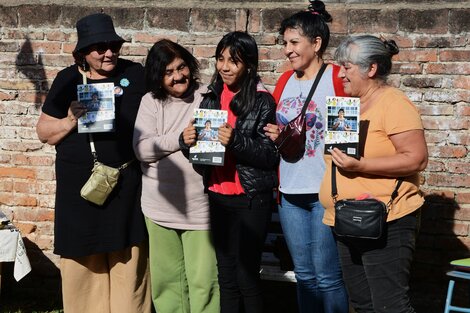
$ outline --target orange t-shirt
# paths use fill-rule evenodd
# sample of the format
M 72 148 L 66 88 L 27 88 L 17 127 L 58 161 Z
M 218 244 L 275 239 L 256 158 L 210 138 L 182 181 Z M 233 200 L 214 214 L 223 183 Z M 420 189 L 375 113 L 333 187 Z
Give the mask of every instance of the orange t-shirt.
M 364 158 L 373 158 L 394 155 L 396 150 L 389 136 L 411 130 L 424 129 L 417 109 L 404 93 L 395 88 L 391 87 L 385 90 L 372 107 L 360 115 L 361 124 L 369 121 L 364 150 Z M 336 175 L 338 194 L 338 200 L 342 199 L 355 198 L 362 194 L 367 193 L 387 204 L 397 182 L 395 178 L 364 174 L 365 173 L 343 172 L 337 170 Z M 424 201 L 419 189 L 419 174 L 415 174 L 405 178 L 399 189 L 397 198 L 393 202 L 387 221 L 398 219 L 418 209 Z M 326 210 L 323 221 L 326 225 L 334 226 L 334 205 L 331 195 L 331 155 L 325 155 L 326 169 L 320 190 L 320 201 Z

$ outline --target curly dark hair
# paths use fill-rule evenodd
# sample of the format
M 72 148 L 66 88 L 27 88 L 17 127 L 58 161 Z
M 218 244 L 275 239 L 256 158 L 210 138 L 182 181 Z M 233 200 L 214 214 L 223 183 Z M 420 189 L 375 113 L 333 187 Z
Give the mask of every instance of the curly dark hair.
M 145 65 L 145 73 L 146 91 L 151 92 L 153 97 L 160 100 L 166 100 L 168 97 L 168 92 L 162 86 L 164 76 L 168 65 L 177 58 L 181 58 L 187 65 L 190 71 L 190 89 L 199 81 L 199 63 L 195 57 L 190 52 L 180 45 L 168 39 L 162 39 L 154 44 L 148 53 Z

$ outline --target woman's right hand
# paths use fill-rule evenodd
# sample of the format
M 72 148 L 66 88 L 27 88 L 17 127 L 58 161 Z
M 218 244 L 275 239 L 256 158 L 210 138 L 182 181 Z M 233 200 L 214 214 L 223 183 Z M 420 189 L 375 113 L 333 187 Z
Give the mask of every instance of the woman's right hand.
M 190 146 L 194 145 L 197 139 L 197 135 L 195 126 L 194 125 L 195 120 L 193 118 L 188 125 L 183 131 L 183 139 L 184 143 L 188 146 Z
M 87 111 L 85 106 L 81 103 L 77 101 L 72 101 L 70 106 L 68 110 L 67 118 L 71 121 L 76 124 L 78 118 L 80 117 Z
M 263 129 L 265 130 L 265 135 L 271 139 L 273 141 L 275 141 L 278 137 L 280 133 L 279 127 L 277 125 L 268 123 Z

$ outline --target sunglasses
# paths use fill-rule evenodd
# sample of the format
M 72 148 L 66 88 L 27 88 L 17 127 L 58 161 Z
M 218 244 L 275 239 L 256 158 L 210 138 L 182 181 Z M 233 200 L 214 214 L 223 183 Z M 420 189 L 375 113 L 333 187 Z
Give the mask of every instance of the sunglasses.
M 90 47 L 90 51 L 95 51 L 99 54 L 103 54 L 107 52 L 109 48 L 109 51 L 110 49 L 112 53 L 118 53 L 120 50 L 122 46 L 122 43 L 120 42 L 105 42 L 101 43 L 95 44 Z

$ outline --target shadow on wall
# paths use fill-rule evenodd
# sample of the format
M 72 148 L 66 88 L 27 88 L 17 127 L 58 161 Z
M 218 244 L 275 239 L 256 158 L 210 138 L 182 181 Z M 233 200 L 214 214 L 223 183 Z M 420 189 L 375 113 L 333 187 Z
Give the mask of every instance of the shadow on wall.
M 420 233 L 418 237 L 414 261 L 412 266 L 411 279 L 411 290 L 413 303 L 417 312 L 424 312 L 431 313 L 443 312 L 448 284 L 448 279 L 445 273 L 450 270 L 449 262 L 456 259 L 470 257 L 469 249 L 459 238 L 459 226 L 454 221 L 455 216 L 460 208 L 456 202 L 451 198 L 436 194 L 430 194 L 425 197 L 426 201 L 422 209 L 421 224 Z M 468 294 L 459 296 L 458 287 L 456 287 L 455 293 L 457 304 L 460 298 L 468 298 Z M 466 237 L 467 232 L 461 234 Z
M 59 269 L 56 266 L 42 251 L 37 245 L 26 238 L 23 238 L 32 268 L 31 272 L 17 283 L 13 276 L 13 271 L 14 263 L 2 263 L 2 282 L 0 298 L 0 312 L 59 312 L 62 308 L 60 277 Z
M 27 102 L 34 103 L 36 109 L 40 108 L 49 88 L 43 62 L 43 56 L 44 52 L 41 48 L 37 51 L 34 51 L 32 44 L 28 36 L 21 47 L 16 59 L 16 65 L 17 71 L 23 75 L 23 77 L 28 79 L 34 86 L 34 95 L 30 95 L 27 90 L 23 90 L 23 96 L 20 95 L 20 100 Z

